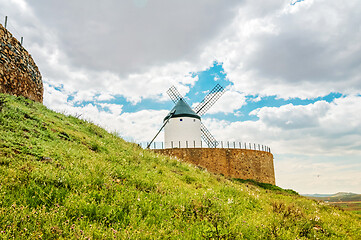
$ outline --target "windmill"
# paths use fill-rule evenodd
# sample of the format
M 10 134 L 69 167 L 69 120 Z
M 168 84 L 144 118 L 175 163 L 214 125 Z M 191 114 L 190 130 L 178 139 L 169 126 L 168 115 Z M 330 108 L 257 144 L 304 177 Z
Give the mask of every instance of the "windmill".
M 201 117 L 205 114 L 224 93 L 224 89 L 221 85 L 217 84 L 205 97 L 193 110 L 174 86 L 173 86 L 167 90 L 167 93 L 175 105 L 168 115 L 164 118 L 162 127 L 148 145 L 147 148 L 149 148 L 162 129 L 165 128 L 164 140 L 165 144 L 165 148 L 181 147 L 181 142 L 192 145 L 194 147 L 202 147 L 201 138 L 210 148 L 214 148 L 217 146 L 217 142 L 214 137 L 201 121 Z

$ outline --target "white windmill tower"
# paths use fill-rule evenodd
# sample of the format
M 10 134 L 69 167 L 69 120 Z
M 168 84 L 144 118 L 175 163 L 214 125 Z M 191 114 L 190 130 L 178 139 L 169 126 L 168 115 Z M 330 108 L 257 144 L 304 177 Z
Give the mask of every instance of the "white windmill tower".
M 205 98 L 200 102 L 198 106 L 192 109 L 174 86 L 168 89 L 167 93 L 175 104 L 176 104 L 167 116 L 163 119 L 163 125 L 156 135 L 148 145 L 148 149 L 164 127 L 164 144 L 165 148 L 189 148 L 187 147 L 197 148 L 202 147 L 202 140 L 210 147 L 217 147 L 217 141 L 201 121 L 201 116 L 205 114 L 216 101 L 221 97 L 224 92 L 224 88 L 218 84 L 217 84 Z
M 194 112 L 185 101 L 181 97 L 178 101 L 170 113 L 164 118 L 163 122 L 167 122 L 164 128 L 164 140 L 165 148 L 178 148 L 185 147 L 189 144 L 195 147 L 200 147 L 201 143 L 201 117 Z

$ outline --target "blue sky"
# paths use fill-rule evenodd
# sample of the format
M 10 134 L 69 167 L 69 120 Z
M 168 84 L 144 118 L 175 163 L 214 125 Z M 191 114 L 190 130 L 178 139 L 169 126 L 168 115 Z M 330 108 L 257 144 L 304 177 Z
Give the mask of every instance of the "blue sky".
M 277 185 L 304 193 L 361 192 L 361 123 L 360 119 L 361 105 L 361 31 L 359 26 L 361 6 L 357 0 L 349 0 L 341 4 L 336 0 L 278 0 L 272 1 L 250 0 L 209 1 L 197 0 L 170 1 L 152 0 L 107 1 L 85 0 L 72 1 L 42 0 L 0 0 L 0 20 L 7 16 L 9 29 L 17 38 L 24 37 L 24 46 L 31 53 L 43 76 L 44 88 L 44 105 L 56 111 L 77 116 L 95 123 L 127 140 L 135 142 L 145 142 L 151 140 L 162 124 L 162 120 L 174 105 L 165 92 L 173 85 L 184 95 L 190 104 L 197 104 L 219 82 L 227 91 L 201 119 L 217 140 L 231 141 L 254 142 L 270 146 L 274 155 Z M 163 141 L 161 133 L 157 141 Z

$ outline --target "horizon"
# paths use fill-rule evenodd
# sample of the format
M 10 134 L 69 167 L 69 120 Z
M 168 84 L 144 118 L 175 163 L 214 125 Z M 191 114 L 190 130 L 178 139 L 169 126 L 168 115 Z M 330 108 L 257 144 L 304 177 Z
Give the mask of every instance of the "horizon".
M 126 140 L 136 142 L 149 142 L 162 125 L 162 121 L 174 105 L 165 92 L 174 84 L 192 108 L 199 103 L 216 84 L 222 85 L 227 91 L 201 119 L 218 141 L 254 142 L 269 146 L 274 156 L 276 185 L 288 189 L 293 189 L 301 194 L 328 194 L 346 192 L 361 194 L 361 123 L 359 115 L 361 111 L 361 29 L 358 24 L 361 20 L 359 14 L 361 7 L 355 0 L 340 4 L 334 0 L 317 2 L 310 0 L 277 1 L 270 3 L 254 1 L 205 1 L 162 2 L 158 0 L 135 0 L 120 2 L 114 0 L 101 3 L 97 1 L 13 0 L 0 0 L 0 22 L 4 26 L 4 17 L 8 16 L 7 28 L 18 40 L 24 36 L 24 46 L 32 56 L 42 75 L 44 86 L 44 105 L 53 110 L 87 119 L 118 135 Z M 162 132 L 155 141 L 164 141 Z

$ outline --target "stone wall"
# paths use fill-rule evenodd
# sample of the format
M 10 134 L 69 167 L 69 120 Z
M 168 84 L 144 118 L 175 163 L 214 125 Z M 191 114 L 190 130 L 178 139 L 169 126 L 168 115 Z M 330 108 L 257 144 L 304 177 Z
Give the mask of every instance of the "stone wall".
M 30 55 L 15 37 L 0 24 L 0 93 L 4 93 L 19 96 L 23 96 L 38 102 L 43 102 L 43 87 L 42 78 L 37 66 Z
M 186 162 L 205 168 L 210 172 L 221 174 L 228 177 L 246 179 L 251 179 L 265 183 L 275 184 L 275 180 L 273 160 L 273 156 L 270 152 L 244 149 L 228 149 L 218 148 L 214 149 L 210 148 L 173 148 L 171 149 L 164 149 L 152 150 L 158 153 L 176 157 Z

